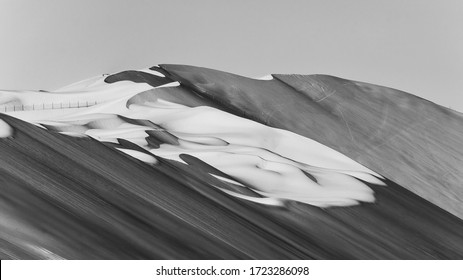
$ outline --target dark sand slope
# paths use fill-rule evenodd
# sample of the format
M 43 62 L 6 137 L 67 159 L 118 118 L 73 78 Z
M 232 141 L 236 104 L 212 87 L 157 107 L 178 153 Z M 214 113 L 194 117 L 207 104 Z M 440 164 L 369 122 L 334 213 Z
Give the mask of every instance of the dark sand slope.
M 227 108 L 229 112 L 260 122 L 267 125 L 288 130 L 310 138 L 339 151 L 362 164 L 459 217 L 463 219 L 463 115 L 407 93 L 392 89 L 323 75 L 274 75 L 274 80 L 255 80 L 224 72 L 198 67 L 178 65 L 160 65 L 163 69 L 170 73 L 172 79 L 180 81 L 183 86 L 210 100 Z
M 168 78 L 164 77 L 160 77 L 155 75 L 139 71 L 129 70 L 127 71 L 123 71 L 106 77 L 105 82 L 108 83 L 113 83 L 124 80 L 129 80 L 136 83 L 146 83 L 154 87 L 162 85 L 173 81 Z
M 159 159 L 161 164 L 150 166 L 89 138 L 74 138 L 48 131 L 8 116 L 0 116 L 15 129 L 14 138 L 0 138 L 0 255 L 2 259 L 60 257 L 75 259 L 101 258 L 105 259 L 208 258 L 247 259 L 251 258 L 268 259 L 316 258 L 405 259 L 463 258 L 463 221 L 405 189 L 391 182 L 385 187 L 370 186 L 375 190 L 377 203 L 359 206 L 322 209 L 291 201 L 284 207 L 265 206 L 248 202 L 226 195 L 212 186 L 221 183 L 205 172 L 216 172 L 193 158 L 185 158 L 190 165 Z

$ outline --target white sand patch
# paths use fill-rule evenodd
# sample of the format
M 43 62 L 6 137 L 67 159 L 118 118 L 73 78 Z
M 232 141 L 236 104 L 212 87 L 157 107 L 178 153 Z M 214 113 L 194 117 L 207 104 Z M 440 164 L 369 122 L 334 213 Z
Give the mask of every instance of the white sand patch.
M 260 77 L 254 79 L 261 80 L 273 80 L 273 76 L 270 74 Z
M 125 139 L 145 149 L 147 153 L 124 148 L 119 150 L 146 163 L 153 164 L 157 163 L 156 158 L 148 153 L 168 159 L 185 162 L 179 158 L 181 154 L 188 154 L 201 160 L 233 178 L 237 181 L 215 175 L 220 180 L 242 186 L 261 194 L 264 198 L 249 197 L 229 191 L 224 191 L 237 197 L 264 204 L 281 205 L 287 200 L 293 200 L 321 207 L 355 205 L 361 202 L 374 202 L 374 192 L 362 181 L 382 185 L 381 176 L 340 153 L 313 140 L 285 130 L 277 129 L 206 106 L 193 108 L 161 99 L 141 105 L 133 104 L 127 107 L 127 101 L 136 94 L 154 88 L 144 83 L 136 83 L 125 81 L 109 84 L 101 83 L 101 80 L 91 80 L 64 88 L 66 93 L 8 93 L 0 95 L 6 103 L 19 100 L 24 104 L 31 104 L 38 100 L 55 102 L 67 100 L 71 97 L 77 100 L 82 97 L 98 100 L 98 104 L 87 108 L 39 111 L 27 112 L 11 112 L 10 114 L 34 123 L 42 122 L 55 130 L 71 135 L 87 135 L 100 141 L 118 143 L 118 139 Z M 153 126 L 129 124 L 117 116 L 148 121 L 161 127 L 165 134 L 161 134 L 161 144 L 159 148 L 148 145 L 146 130 L 153 130 Z M 162 142 L 163 136 L 178 138 L 168 142 L 176 145 Z M 160 87 L 179 86 L 178 81 Z
M 176 81 L 174 82 L 169 83 L 156 87 L 156 88 L 171 87 L 175 87 L 180 86 L 180 83 Z
M 77 132 L 67 131 L 63 131 L 65 132 L 61 132 L 61 134 L 70 136 L 74 137 L 83 138 L 89 137 L 86 134 Z
M 189 108 L 186 106 L 181 104 L 175 103 L 165 100 L 161 98 L 157 98 L 155 102 L 151 101 L 144 102 L 142 106 L 146 107 L 159 108 L 159 109 L 163 108 L 167 109 L 180 108 Z M 141 106 L 137 104 L 136 104 L 132 104 L 129 106 Z
M 78 83 L 70 89 L 66 88 L 66 92 L 11 91 L 0 91 L 0 112 L 4 112 L 21 119 L 34 120 L 34 121 L 61 118 L 65 116 L 80 112 L 89 113 L 94 106 L 102 106 L 104 107 L 110 104 L 112 114 L 116 108 L 113 103 L 122 99 L 122 107 L 125 107 L 126 100 L 136 94 L 154 88 L 146 83 L 135 83 L 127 81 L 122 81 L 117 83 L 109 84 L 101 82 L 93 83 L 91 87 L 85 86 L 78 88 Z M 70 91 L 71 89 L 76 91 Z
M 101 141 L 109 141 L 109 139 L 113 139 L 120 138 L 124 139 L 133 138 L 144 138 L 148 136 L 148 135 L 145 131 L 147 127 L 131 125 L 134 127 L 123 127 L 111 129 L 90 129 L 86 131 L 86 134 L 92 137 Z
M 142 152 L 129 149 L 118 148 L 116 149 L 128 155 L 138 159 L 146 163 L 150 164 L 154 164 L 158 163 L 158 160 L 154 157 Z
M 245 187 L 244 185 L 234 180 L 229 179 L 221 176 L 209 173 L 212 176 L 222 181 L 236 185 L 238 185 L 244 187 Z
M 354 205 L 360 202 L 374 202 L 374 196 L 372 190 L 358 179 L 377 184 L 384 184 L 376 177 L 382 177 L 340 153 L 312 140 L 287 131 L 272 128 L 208 107 L 187 108 L 182 109 L 174 108 L 167 110 L 153 110 L 146 112 L 143 117 L 159 124 L 171 133 L 180 139 L 179 146 L 164 144 L 158 149 L 150 149 L 151 153 L 170 159 L 179 160 L 178 155 L 183 153 L 192 155 L 215 167 L 225 173 L 245 183 L 249 187 L 267 197 L 286 200 L 294 200 L 322 207 Z M 140 118 L 141 111 L 137 109 L 136 118 Z M 308 177 L 304 172 L 310 174 L 315 180 Z
M 284 205 L 283 201 L 279 199 L 263 197 L 263 198 L 247 196 L 242 194 L 231 191 L 230 190 L 222 189 L 222 191 L 228 194 L 238 198 L 250 201 L 261 204 L 275 206 L 282 206 Z
M 0 120 L 0 138 L 6 138 L 12 136 L 13 132 L 13 128 L 3 120 L 1 118 Z

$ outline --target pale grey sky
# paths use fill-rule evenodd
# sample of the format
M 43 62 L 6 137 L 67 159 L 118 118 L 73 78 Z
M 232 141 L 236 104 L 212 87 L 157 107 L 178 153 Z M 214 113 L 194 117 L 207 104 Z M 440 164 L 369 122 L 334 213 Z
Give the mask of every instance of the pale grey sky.
M 463 1 L 459 0 L 337 0 L 266 1 L 238 0 L 231 1 L 209 0 L 182 1 L 172 0 L 157 1 L 141 0 L 0 0 L 0 89 L 42 89 L 51 90 L 96 75 L 131 69 L 139 69 L 161 63 L 177 63 L 208 67 L 253 77 L 271 73 L 328 74 L 397 88 L 426 98 L 445 106 L 463 111 Z

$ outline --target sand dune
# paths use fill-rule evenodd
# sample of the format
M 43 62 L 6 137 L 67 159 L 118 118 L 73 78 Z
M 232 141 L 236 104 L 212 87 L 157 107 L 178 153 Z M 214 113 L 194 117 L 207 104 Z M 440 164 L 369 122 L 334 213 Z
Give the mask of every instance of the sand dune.
M 39 98 L 45 102 L 49 100 L 64 100 L 70 96 L 74 98 L 98 98 L 98 104 L 70 111 L 60 112 L 58 116 L 51 117 L 48 112 L 35 111 L 29 114 L 24 111 L 12 113 L 25 120 L 45 127 L 49 130 L 75 135 L 84 134 L 102 142 L 120 143 L 120 139 L 127 140 L 139 148 L 131 149 L 126 146 L 117 149 L 146 163 L 154 164 L 158 162 L 152 155 L 183 162 L 179 156 L 183 154 L 191 155 L 216 168 L 253 191 L 274 199 L 276 205 L 282 204 L 277 200 L 294 200 L 321 207 L 354 205 L 360 202 L 374 202 L 373 192 L 363 181 L 383 185 L 380 175 L 357 163 L 340 153 L 312 140 L 284 130 L 272 128 L 203 104 L 209 104 L 190 92 L 178 89 L 180 86 L 162 75 L 155 75 L 139 71 L 127 71 L 106 77 L 104 80 L 81 83 L 81 89 L 77 83 L 66 89 L 51 93 L 40 93 L 32 98 L 28 97 L 33 93 L 22 93 L 17 99 L 26 104 L 34 102 Z M 149 91 L 141 90 L 139 84 L 149 85 L 155 87 Z M 135 87 L 131 88 L 124 79 L 130 79 Z M 255 200 L 241 194 L 239 198 Z M 228 194 L 235 195 L 233 191 L 228 190 Z
M 185 87 L 204 97 L 221 104 L 227 104 L 226 109 L 230 112 L 259 122 L 266 125 L 287 130 L 312 139 L 338 151 L 378 173 L 396 182 L 459 217 L 463 219 L 463 189 L 460 184 L 463 180 L 463 115 L 413 95 L 394 89 L 322 75 L 273 75 L 277 79 L 266 81 L 251 79 L 232 74 L 204 68 L 179 65 L 160 65 Z
M 0 258 L 101 258 L 116 259 L 190 258 L 267 259 L 308 258 L 417 259 L 463 258 L 463 221 L 450 213 L 461 216 L 461 150 L 461 115 L 403 92 L 372 85 L 326 76 L 275 75 L 252 79 L 210 69 L 177 65 L 162 66 L 92 78 L 51 92 L 0 92 L 0 103 L 7 115 L 0 115 L 0 166 L 1 192 Z M 48 107 L 42 104 L 67 103 L 86 106 Z

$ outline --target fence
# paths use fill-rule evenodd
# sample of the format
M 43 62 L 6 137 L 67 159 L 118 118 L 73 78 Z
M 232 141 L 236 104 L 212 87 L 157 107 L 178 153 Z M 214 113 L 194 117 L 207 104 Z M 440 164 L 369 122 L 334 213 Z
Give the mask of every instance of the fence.
M 98 103 L 95 101 L 80 101 L 76 102 L 66 102 L 46 103 L 27 105 L 0 105 L 0 112 L 23 111 L 46 110 L 60 109 L 79 108 L 90 107 L 95 105 Z

